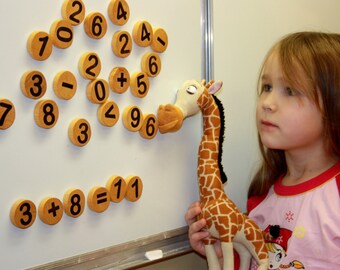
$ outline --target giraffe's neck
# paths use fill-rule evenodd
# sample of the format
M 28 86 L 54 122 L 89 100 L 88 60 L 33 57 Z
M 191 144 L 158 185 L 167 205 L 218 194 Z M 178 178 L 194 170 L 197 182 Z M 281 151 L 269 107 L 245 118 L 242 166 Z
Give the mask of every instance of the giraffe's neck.
M 221 124 L 220 111 L 212 96 L 207 93 L 203 93 L 198 102 L 202 112 L 203 118 L 203 134 L 199 149 L 198 158 L 198 177 L 201 202 L 205 202 L 210 200 L 222 198 L 226 198 L 223 188 L 221 177 L 221 172 L 219 164 L 219 151 Z

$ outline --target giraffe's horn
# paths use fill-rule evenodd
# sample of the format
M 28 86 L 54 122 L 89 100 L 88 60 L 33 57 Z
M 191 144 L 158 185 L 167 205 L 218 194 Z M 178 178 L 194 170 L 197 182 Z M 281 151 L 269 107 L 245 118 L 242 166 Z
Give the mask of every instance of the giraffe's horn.
M 214 80 L 210 80 L 208 83 L 207 85 L 206 83 L 206 89 L 209 89 L 210 87 L 214 82 Z

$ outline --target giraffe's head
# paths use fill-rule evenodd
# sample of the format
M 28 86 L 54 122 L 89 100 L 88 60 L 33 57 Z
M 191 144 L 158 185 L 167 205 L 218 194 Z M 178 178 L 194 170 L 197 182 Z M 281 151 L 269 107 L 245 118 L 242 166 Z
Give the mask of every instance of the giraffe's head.
M 204 92 L 207 95 L 216 93 L 222 86 L 222 81 L 215 82 L 211 80 L 207 85 L 204 80 L 200 82 L 196 80 L 186 80 L 177 92 L 176 100 L 175 104 L 171 104 L 161 105 L 158 110 L 158 115 L 159 129 L 161 133 L 175 132 L 181 128 L 184 119 L 197 113 L 200 111 L 200 107 L 198 101 Z

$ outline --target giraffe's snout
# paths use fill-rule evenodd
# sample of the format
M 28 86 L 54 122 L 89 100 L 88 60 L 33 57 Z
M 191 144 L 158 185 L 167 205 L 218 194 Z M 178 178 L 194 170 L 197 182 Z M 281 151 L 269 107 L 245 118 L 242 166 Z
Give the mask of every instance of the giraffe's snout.
M 177 131 L 181 128 L 183 121 L 183 114 L 181 110 L 176 106 L 172 104 L 167 104 L 165 105 L 160 105 L 158 111 L 158 124 L 160 133 L 176 132 Z

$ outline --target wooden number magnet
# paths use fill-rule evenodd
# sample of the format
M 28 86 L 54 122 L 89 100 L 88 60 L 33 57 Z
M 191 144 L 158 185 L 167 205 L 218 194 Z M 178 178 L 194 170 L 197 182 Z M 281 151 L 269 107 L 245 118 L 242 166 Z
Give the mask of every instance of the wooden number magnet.
M 74 145 L 82 147 L 86 145 L 90 140 L 91 136 L 91 127 L 89 123 L 86 119 L 80 118 L 78 118 L 73 120 L 69 126 L 68 131 L 68 135 L 71 141 Z
M 36 60 L 42 61 L 45 60 L 51 55 L 52 51 L 52 40 L 49 35 L 49 34 L 43 31 L 36 31 L 32 33 L 31 33 L 28 39 L 27 46 L 28 51 L 32 58 Z
M 71 24 L 75 26 L 80 24 L 84 19 L 85 15 L 85 6 L 82 0 L 65 0 L 62 6 L 62 16 L 64 19 L 68 19 L 71 23 Z
M 125 181 L 122 177 L 118 176 L 112 176 L 107 182 L 106 187 L 110 194 L 110 198 L 112 202 L 118 203 L 123 199 L 124 199 L 126 193 L 127 185 Z
M 158 54 L 151 52 L 147 53 L 142 57 L 142 62 L 141 67 L 142 65 L 142 71 L 144 71 L 147 75 L 151 77 L 155 77 L 160 73 L 161 69 L 161 61 L 159 56 L 158 55 Z
M 125 58 L 129 56 L 132 50 L 132 39 L 130 34 L 126 31 L 117 31 L 113 36 L 111 46 L 113 51 L 116 56 L 123 58 Z
M 9 128 L 10 127 L 11 127 L 14 122 L 15 118 L 15 109 L 14 105 L 10 100 L 6 99 L 1 99 L 0 97 L 0 130 L 4 130 Z
M 40 71 L 35 70 L 31 70 L 24 73 L 21 78 L 20 82 L 20 86 L 23 93 L 26 97 L 33 99 L 38 99 L 40 98 L 46 93 L 47 85 L 45 77 Z
M 104 103 L 100 105 L 97 111 L 97 116 L 100 123 L 105 126 L 110 127 L 114 126 L 117 122 L 119 118 L 119 108 L 117 104 L 113 101 L 111 100 L 109 100 Z
M 109 83 L 112 90 L 113 91 L 120 94 L 124 93 L 128 88 L 130 85 L 130 77 L 129 73 L 127 69 L 123 67 L 114 67 L 110 73 L 109 78 Z
M 109 86 L 106 80 L 102 79 L 95 79 L 88 84 L 86 93 L 89 100 L 90 101 L 93 103 L 98 104 L 104 103 L 107 99 L 109 95 Z
M 78 68 L 81 75 L 86 79 L 92 80 L 96 78 L 99 74 L 101 70 L 101 62 L 99 57 L 96 53 L 92 52 L 87 52 L 82 55 L 79 61 Z
M 135 72 L 131 77 L 130 88 L 134 96 L 141 98 L 145 97 L 147 94 L 149 90 L 149 79 L 146 73 L 144 72 Z
M 64 210 L 67 215 L 71 217 L 75 218 L 79 217 L 83 213 L 85 206 L 85 197 L 84 193 L 80 190 L 79 189 L 71 188 L 65 193 L 63 198 Z
M 37 212 L 35 204 L 31 201 L 29 200 L 19 199 L 12 205 L 10 213 L 10 218 L 12 223 L 17 227 L 22 229 L 26 229 L 30 227 L 34 222 L 36 218 L 36 212 Z
M 134 132 L 139 131 L 143 123 L 143 115 L 140 109 L 136 106 L 130 106 L 126 107 L 123 113 L 123 123 L 126 128 L 130 131 Z
M 63 207 L 62 203 L 58 198 L 48 197 L 41 201 L 39 205 L 38 212 L 40 219 L 46 224 L 50 225 L 54 225 L 58 223 L 62 218 L 63 214 Z
M 141 179 L 137 176 L 129 176 L 126 180 L 127 184 L 126 199 L 129 201 L 133 202 L 137 201 L 141 197 L 143 189 L 143 184 Z
M 136 44 L 142 47 L 146 47 L 150 45 L 151 45 L 153 37 L 153 32 L 152 27 L 150 23 L 146 21 L 139 21 L 134 25 L 132 35 L 134 40 Z
M 86 16 L 84 23 L 84 28 L 87 35 L 91 38 L 96 39 L 100 39 L 106 34 L 107 30 L 107 23 L 106 19 L 104 15 L 98 12 L 92 12 Z
M 53 127 L 54 127 L 57 122 L 59 116 L 59 112 L 58 107 L 55 101 L 51 100 L 40 100 L 36 105 L 34 111 L 34 118 L 37 125 L 42 128 L 49 129 Z
M 107 189 L 103 187 L 93 187 L 90 191 L 88 195 L 88 205 L 89 207 L 92 211 L 100 213 L 105 211 L 109 207 L 110 201 L 110 197 L 109 193 Z
M 140 134 L 143 138 L 148 139 L 153 139 L 156 135 L 158 131 L 158 122 L 156 116 L 153 114 L 146 114 L 148 115 L 144 115 L 143 125 L 139 131 Z
M 151 47 L 155 52 L 162 53 L 167 49 L 168 43 L 168 37 L 166 31 L 162 28 L 155 28 L 153 31 L 153 39 L 151 45 Z
M 109 17 L 113 24 L 118 25 L 120 26 L 125 24 L 129 19 L 130 13 L 130 11 L 128 3 L 124 0 L 111 0 L 108 7 L 108 13 Z
M 64 20 L 57 20 L 51 25 L 50 30 L 50 36 L 54 45 L 59 48 L 64 49 L 65 49 L 71 46 L 73 41 L 73 29 L 72 25 L 70 21 L 66 19 L 62 19 Z
M 71 99 L 75 94 L 77 89 L 77 81 L 74 75 L 74 74 L 69 71 L 63 70 L 65 71 L 61 71 L 54 77 L 53 84 L 53 88 L 54 92 L 58 98 L 62 99 L 67 100 Z

